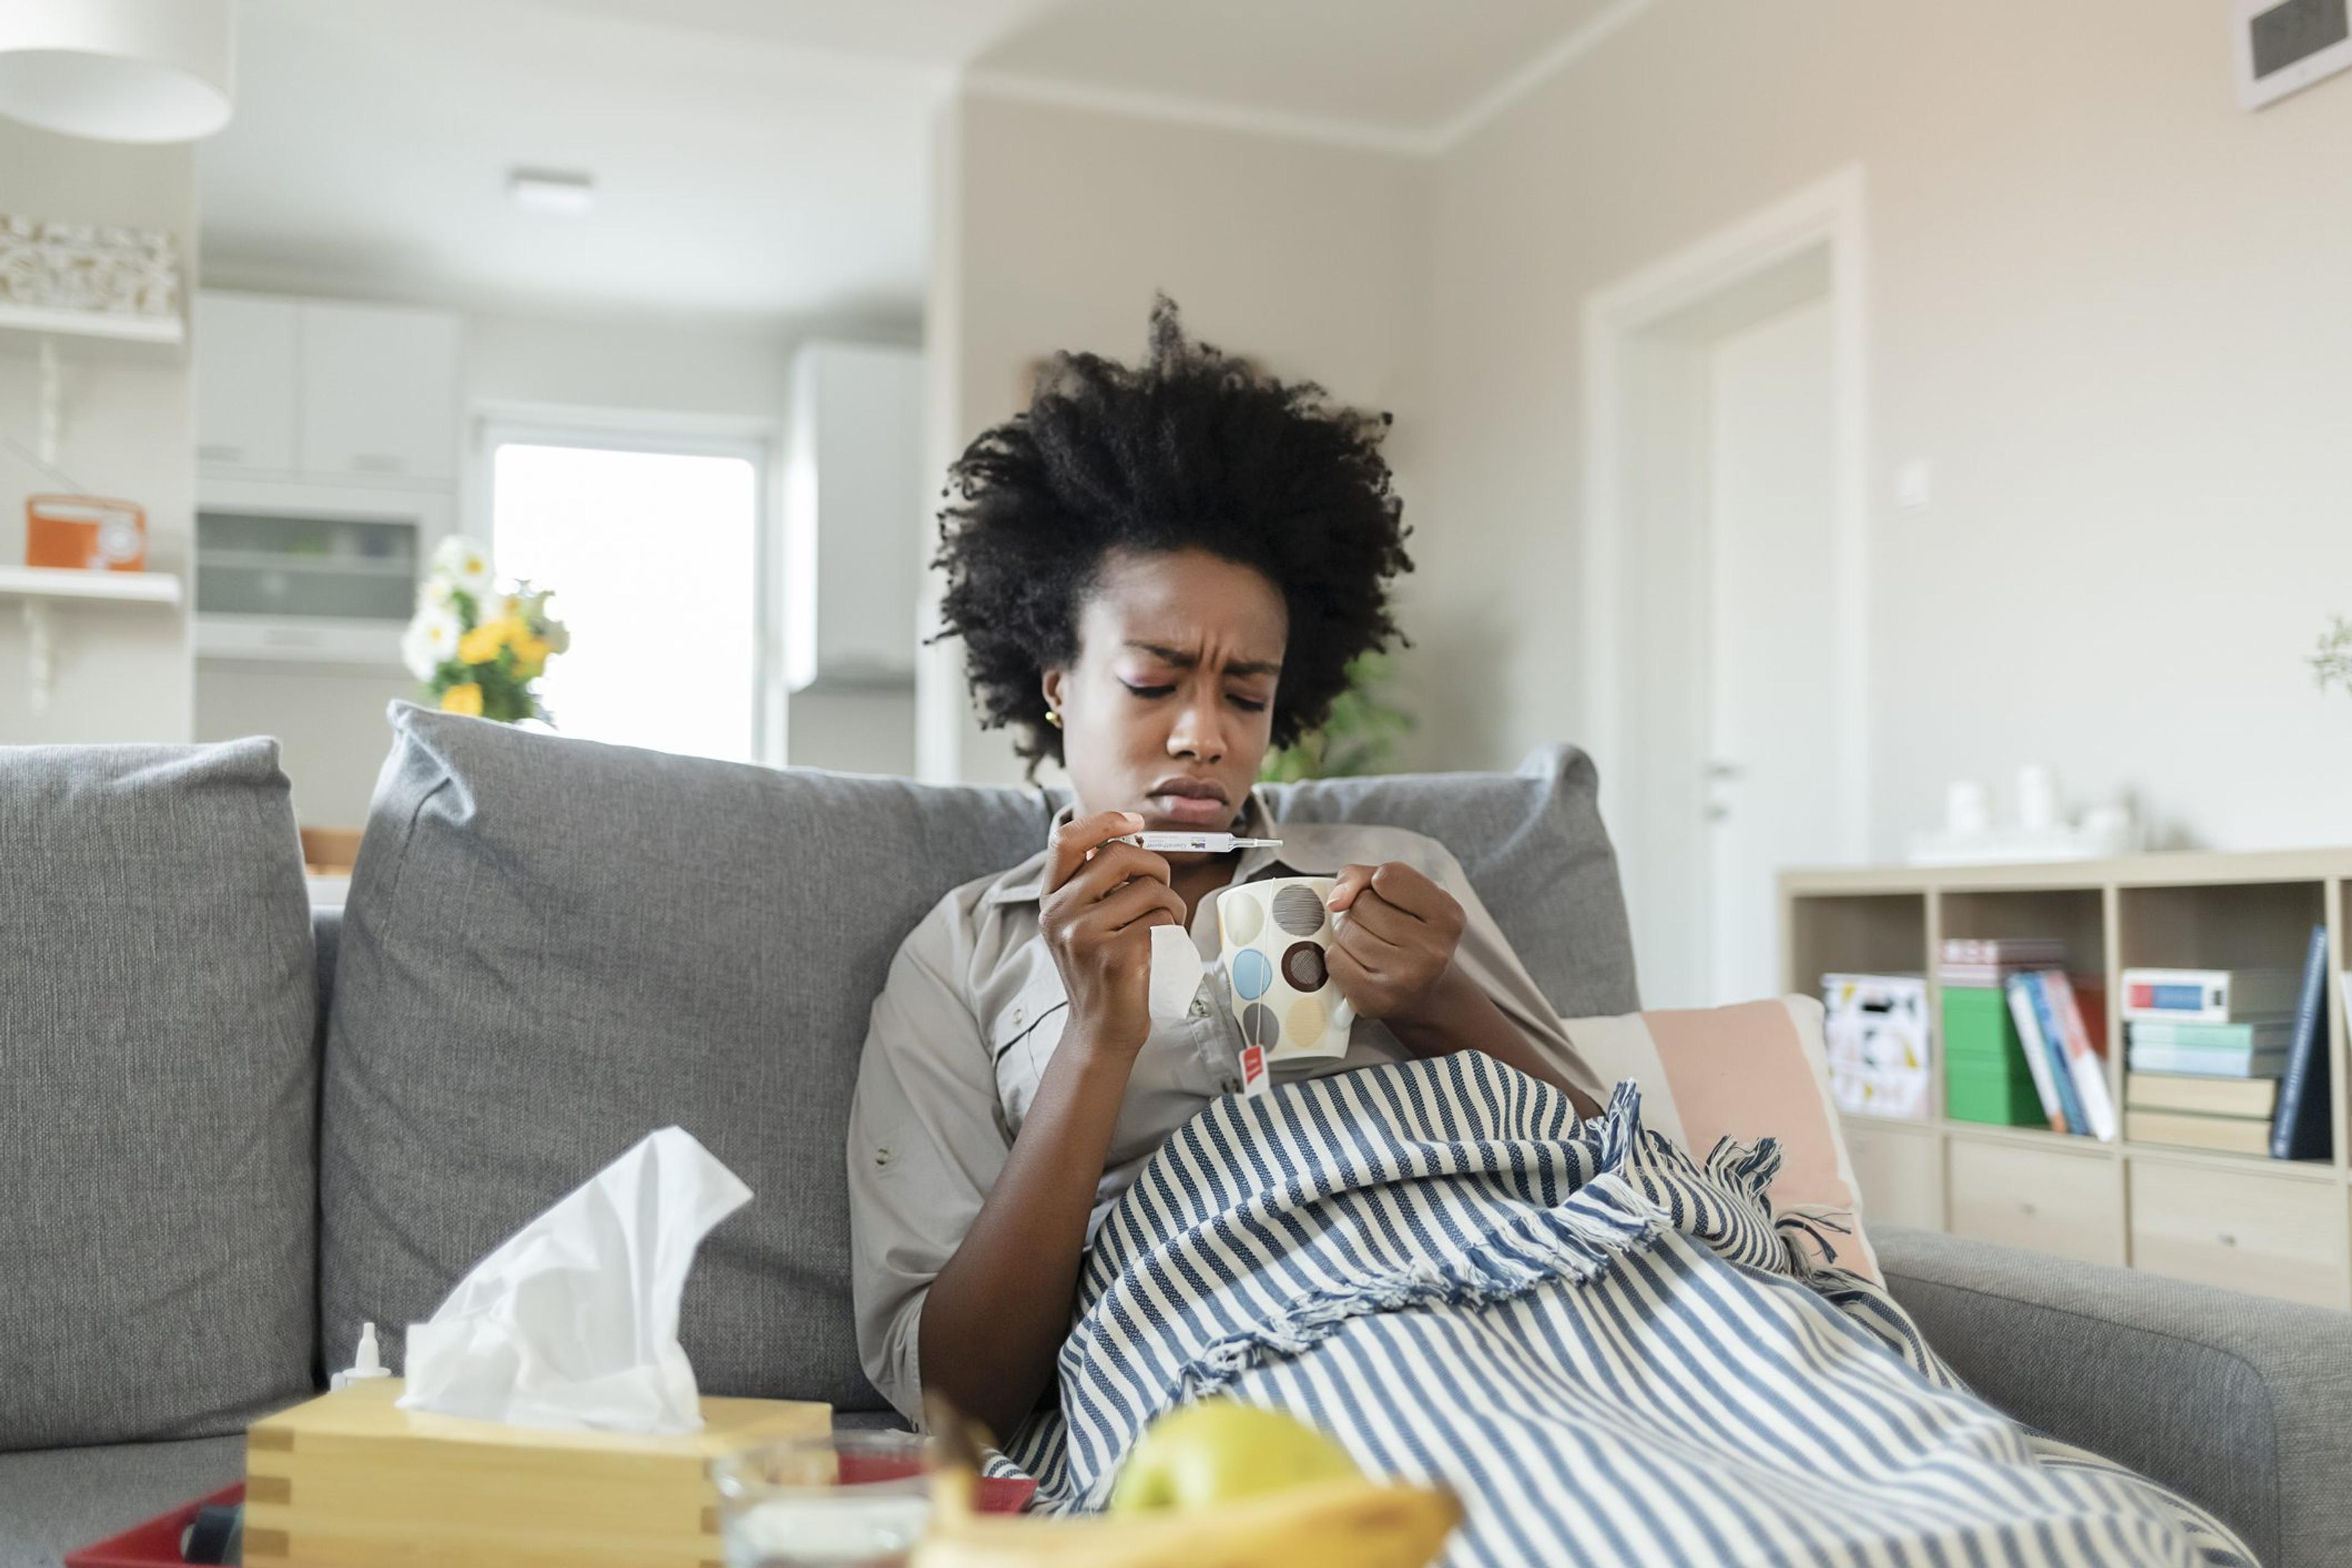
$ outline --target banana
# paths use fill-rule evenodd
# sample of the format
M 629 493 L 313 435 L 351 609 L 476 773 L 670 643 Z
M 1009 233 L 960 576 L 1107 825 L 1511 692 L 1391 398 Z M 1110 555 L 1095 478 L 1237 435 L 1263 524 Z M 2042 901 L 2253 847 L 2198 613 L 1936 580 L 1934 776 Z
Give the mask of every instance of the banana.
M 999 1517 L 977 1514 L 971 1507 L 973 1472 L 959 1466 L 935 1476 L 931 1524 L 909 1559 L 909 1568 L 1425 1568 L 1463 1515 L 1451 1491 L 1345 1476 L 1192 1511 L 1064 1519 L 1038 1516 Z

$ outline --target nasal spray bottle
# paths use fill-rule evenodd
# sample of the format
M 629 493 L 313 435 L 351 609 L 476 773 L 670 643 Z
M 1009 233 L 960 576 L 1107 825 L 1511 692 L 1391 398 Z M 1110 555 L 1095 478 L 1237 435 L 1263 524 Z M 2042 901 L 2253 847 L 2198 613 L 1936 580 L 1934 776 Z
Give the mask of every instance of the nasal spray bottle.
M 376 1329 L 373 1321 L 365 1321 L 355 1352 L 354 1365 L 348 1369 L 335 1373 L 331 1379 L 331 1390 L 341 1390 L 353 1383 L 389 1377 L 389 1372 L 382 1363 Z

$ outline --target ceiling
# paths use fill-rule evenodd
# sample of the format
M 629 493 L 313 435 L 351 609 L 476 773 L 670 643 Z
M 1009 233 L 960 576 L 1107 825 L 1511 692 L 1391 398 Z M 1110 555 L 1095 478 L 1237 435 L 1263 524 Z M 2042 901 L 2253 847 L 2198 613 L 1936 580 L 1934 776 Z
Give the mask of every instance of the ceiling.
M 202 273 L 207 284 L 409 300 L 562 315 L 590 313 L 911 323 L 919 312 L 928 257 L 929 143 L 932 112 L 961 79 L 982 92 L 1061 99 L 1414 153 L 1436 150 L 1550 62 L 1568 58 L 1644 0 L 243 0 L 235 121 L 199 150 Z M 516 165 L 593 174 L 597 204 L 586 217 L 531 216 L 507 201 L 504 180 Z
M 1082 0 L 1050 8 L 1005 32 L 973 61 L 981 81 L 1010 89 L 1080 89 L 1106 100 L 1133 94 L 1139 108 L 1223 110 L 1315 134 L 1431 152 L 1477 116 L 1489 99 L 1514 87 L 1524 70 L 1580 48 L 1595 31 L 1637 7 L 1620 0 Z

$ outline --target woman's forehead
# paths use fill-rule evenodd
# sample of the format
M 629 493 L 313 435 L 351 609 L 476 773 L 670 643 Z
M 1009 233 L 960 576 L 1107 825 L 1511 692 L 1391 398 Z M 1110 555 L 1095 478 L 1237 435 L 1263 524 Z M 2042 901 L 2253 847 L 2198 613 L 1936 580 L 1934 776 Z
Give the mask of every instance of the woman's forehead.
M 1273 583 L 1255 569 L 1202 552 L 1185 552 L 1146 554 L 1118 551 L 1107 557 L 1081 614 L 1081 641 L 1088 649 L 1112 653 L 1129 647 L 1189 663 L 1202 661 L 1279 664 L 1287 637 L 1287 608 Z

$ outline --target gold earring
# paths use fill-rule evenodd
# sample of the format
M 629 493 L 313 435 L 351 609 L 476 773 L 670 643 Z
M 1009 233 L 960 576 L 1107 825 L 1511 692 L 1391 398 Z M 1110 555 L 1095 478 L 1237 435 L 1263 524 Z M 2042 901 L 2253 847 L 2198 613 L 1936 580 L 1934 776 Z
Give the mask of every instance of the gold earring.
M 1057 729 L 1061 729 L 1063 722 L 1062 717 L 1057 710 L 1049 708 L 1045 715 L 1046 721 L 1052 726 Z

